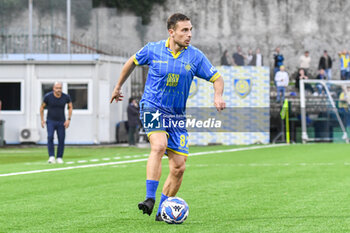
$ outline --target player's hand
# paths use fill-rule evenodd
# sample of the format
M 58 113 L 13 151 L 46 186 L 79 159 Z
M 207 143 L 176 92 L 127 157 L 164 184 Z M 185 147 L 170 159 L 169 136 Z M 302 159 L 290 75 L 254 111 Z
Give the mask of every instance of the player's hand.
M 123 95 L 120 88 L 116 87 L 115 87 L 113 92 L 112 95 L 110 102 L 110 103 L 114 102 L 112 101 L 115 100 L 115 102 L 122 101 L 124 96 Z
M 70 120 L 66 120 L 64 123 L 64 126 L 66 130 L 68 128 L 70 124 Z
M 41 127 L 44 128 L 45 128 L 45 125 L 46 123 L 43 119 L 41 122 Z
M 226 104 L 222 97 L 223 96 L 215 96 L 214 99 L 214 104 L 218 112 L 220 112 L 226 108 Z

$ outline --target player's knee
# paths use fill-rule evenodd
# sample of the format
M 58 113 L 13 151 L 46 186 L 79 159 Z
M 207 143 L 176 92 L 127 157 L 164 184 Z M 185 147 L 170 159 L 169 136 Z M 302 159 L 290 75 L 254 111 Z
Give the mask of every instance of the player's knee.
M 49 136 L 47 137 L 48 141 L 51 141 L 55 138 L 53 136 Z
M 151 149 L 154 152 L 158 154 L 164 155 L 167 145 L 168 144 L 164 143 L 158 142 L 160 143 L 156 143 L 152 144 Z

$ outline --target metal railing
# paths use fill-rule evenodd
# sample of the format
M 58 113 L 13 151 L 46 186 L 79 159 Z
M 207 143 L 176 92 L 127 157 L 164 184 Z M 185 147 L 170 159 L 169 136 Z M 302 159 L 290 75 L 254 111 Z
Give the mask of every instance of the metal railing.
M 32 48 L 32 53 L 37 54 L 63 54 L 68 53 L 67 48 L 67 38 L 56 34 L 37 34 L 33 35 Z M 109 45 L 99 45 L 95 40 L 83 39 L 78 40 L 70 40 L 71 49 L 70 53 L 77 54 L 101 54 L 117 56 L 128 57 L 132 55 L 124 52 L 116 48 Z M 26 54 L 30 52 L 29 45 L 29 36 L 26 34 L 0 34 L 0 54 Z

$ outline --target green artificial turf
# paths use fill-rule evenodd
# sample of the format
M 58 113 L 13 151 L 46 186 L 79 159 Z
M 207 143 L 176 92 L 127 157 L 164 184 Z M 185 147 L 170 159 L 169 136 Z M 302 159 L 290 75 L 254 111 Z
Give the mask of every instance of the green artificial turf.
M 145 160 L 149 149 L 110 147 L 66 147 L 64 160 L 71 164 L 55 165 L 47 164 L 47 153 L 45 147 L 26 148 L 8 148 L 0 150 L 0 232 L 174 232 L 350 232 L 350 144 L 309 144 L 307 145 L 296 145 L 226 152 L 222 151 L 238 147 L 220 146 L 192 147 L 191 153 L 221 150 L 220 153 L 203 154 L 189 157 L 183 183 L 177 196 L 186 200 L 190 209 L 189 218 L 181 225 L 169 225 L 163 222 L 155 222 L 153 213 L 151 217 L 141 214 L 137 207 L 137 203 L 145 198 L 145 185 L 146 161 L 82 168 L 78 166 L 136 160 Z M 11 176 L 1 176 L 3 174 L 67 167 L 74 168 L 69 170 L 61 170 Z M 163 162 L 163 174 L 157 194 L 158 202 L 163 182 L 168 172 L 166 158 Z

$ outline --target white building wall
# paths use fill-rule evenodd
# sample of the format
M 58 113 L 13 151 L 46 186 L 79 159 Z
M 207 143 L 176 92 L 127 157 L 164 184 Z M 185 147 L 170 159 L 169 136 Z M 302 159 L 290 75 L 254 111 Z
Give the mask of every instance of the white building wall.
M 0 60 L 0 82 L 21 82 L 21 111 L 0 111 L 0 119 L 5 120 L 5 139 L 7 143 L 12 144 L 20 143 L 20 131 L 25 128 L 37 130 L 40 137 L 38 143 L 47 144 L 47 130 L 41 128 L 40 117 L 40 105 L 42 101 L 41 87 L 43 83 L 51 83 L 58 81 L 65 83 L 88 83 L 88 110 L 73 110 L 71 125 L 66 131 L 66 144 L 88 144 L 111 143 L 115 141 L 115 127 L 118 121 L 126 120 L 126 114 L 123 114 L 127 107 L 128 92 L 124 92 L 125 96 L 125 101 L 117 104 L 110 104 L 109 102 L 112 91 L 126 59 L 104 56 L 97 59 L 81 60 L 70 56 L 67 60 L 62 59 L 55 61 L 53 55 L 51 59 L 35 60 Z M 67 93 L 66 85 L 64 85 L 63 92 Z

